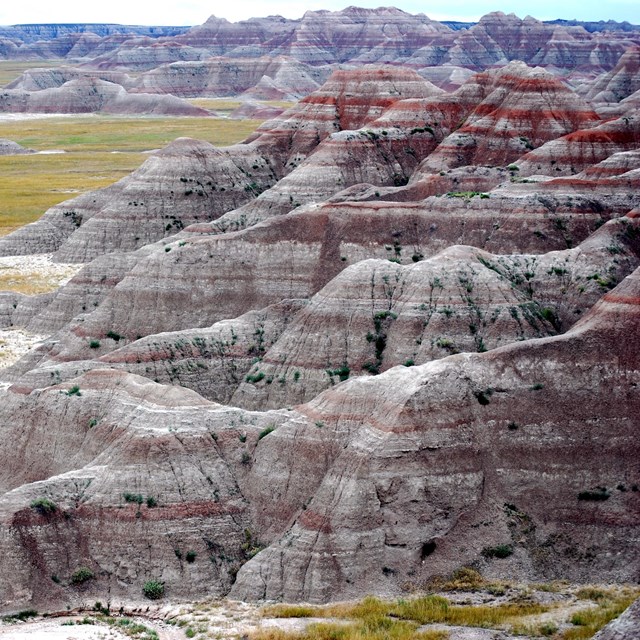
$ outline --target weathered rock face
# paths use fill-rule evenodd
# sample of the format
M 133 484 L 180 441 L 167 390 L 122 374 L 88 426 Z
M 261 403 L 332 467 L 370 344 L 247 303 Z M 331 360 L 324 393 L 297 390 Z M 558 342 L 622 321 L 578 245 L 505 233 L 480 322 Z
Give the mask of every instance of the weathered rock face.
M 372 9 L 349 7 L 341 12 L 309 11 L 299 20 L 288 20 L 275 16 L 234 23 L 213 16 L 203 24 L 173 38 L 164 38 L 159 41 L 131 39 L 99 56 L 94 52 L 93 64 L 101 68 L 128 68 L 146 70 L 165 62 L 184 60 L 203 60 L 211 56 L 224 56 L 228 58 L 249 58 L 284 55 L 312 65 L 344 63 L 407 63 L 414 67 L 436 67 L 443 64 L 480 70 L 514 60 L 566 70 L 584 69 L 611 70 L 627 47 L 639 41 L 638 31 L 588 31 L 580 26 L 544 23 L 530 17 L 523 19 L 498 12 L 490 13 L 468 29 L 455 30 L 422 14 L 412 15 L 391 7 Z
M 242 59 L 233 59 L 218 57 L 201 62 L 183 62 L 160 66 L 139 76 L 135 85 L 135 90 L 146 93 L 164 94 L 169 93 L 180 97 L 219 96 L 239 95 L 253 89 L 254 98 L 267 99 L 299 99 L 311 93 L 324 83 L 332 71 L 331 67 L 313 67 L 285 57 L 270 57 Z M 271 92 L 267 95 L 259 95 L 255 88 L 268 81 Z
M 638 636 L 640 633 L 640 601 L 636 601 L 618 618 L 610 623 L 603 629 L 594 636 L 594 640 L 624 640 Z
M 173 597 L 223 593 L 231 582 L 228 571 L 246 560 L 257 540 L 270 546 L 241 567 L 231 593 L 235 597 L 316 601 L 348 597 L 370 590 L 397 593 L 400 584 L 473 561 L 494 575 L 519 575 L 585 579 L 597 572 L 601 579 L 632 580 L 636 569 L 632 539 L 638 525 L 637 492 L 621 490 L 637 483 L 635 421 L 640 402 L 636 384 L 640 351 L 625 338 L 637 328 L 640 275 L 636 272 L 610 293 L 577 326 L 563 336 L 519 343 L 481 354 L 462 354 L 418 367 L 396 367 L 376 377 L 348 381 L 292 412 L 252 413 L 220 408 L 183 389 L 168 390 L 144 379 L 111 371 L 95 371 L 63 386 L 29 393 L 17 386 L 2 394 L 2 440 L 11 443 L 12 460 L 1 476 L 6 492 L 1 500 L 3 564 L 12 570 L 0 582 L 3 607 L 16 607 L 26 601 L 50 604 L 78 598 L 67 582 L 77 566 L 90 566 L 96 575 L 81 596 L 138 594 L 145 579 L 162 579 Z M 498 540 L 514 545 L 513 558 L 503 561 L 482 559 L 481 548 Z M 31 508 L 27 505 L 43 496 L 56 504 L 56 510 Z M 186 548 L 198 554 L 193 568 L 182 563 Z M 53 452 L 43 460 L 40 448 Z M 61 585 L 49 586 L 53 574 Z
M 640 89 L 639 73 L 640 69 L 640 47 L 634 46 L 625 52 L 612 70 L 598 78 L 585 97 L 593 102 L 619 102 Z
M 57 258 L 64 262 L 86 261 L 102 253 L 118 250 L 128 251 L 173 234 L 188 225 L 213 220 L 255 198 L 300 164 L 332 132 L 358 128 L 375 119 L 390 105 L 402 98 L 431 95 L 440 91 L 409 70 L 390 68 L 338 72 L 320 89 L 274 120 L 264 124 L 244 143 L 219 151 L 204 143 L 178 141 L 151 158 L 129 177 L 105 189 L 55 206 L 36 223 L 7 238 L 0 239 L 0 248 L 6 254 L 44 253 L 58 250 Z M 280 192 L 265 196 L 266 202 L 260 201 L 251 216 L 241 210 L 226 226 L 246 226 L 248 220 L 256 221 L 259 211 L 268 211 L 276 202 L 277 208 L 271 214 L 286 212 L 306 200 L 285 184 Z M 330 196 L 345 185 L 344 179 L 339 184 L 330 176 L 310 193 Z M 293 184 L 308 183 L 308 171 Z M 415 156 L 407 156 L 407 162 L 415 164 Z M 347 162 L 352 155 L 342 147 Z M 351 180 L 360 181 L 360 177 L 352 175 Z
M 163 580 L 167 597 L 223 596 L 318 601 L 355 597 L 367 593 L 400 594 L 402 587 L 471 563 L 489 576 L 527 579 L 636 580 L 639 514 L 638 439 L 640 345 L 633 338 L 640 327 L 640 158 L 633 120 L 602 122 L 586 103 L 545 74 L 515 64 L 474 77 L 453 94 L 444 94 L 410 71 L 392 68 L 339 71 L 322 88 L 239 144 L 223 151 L 191 140 L 177 140 L 120 183 L 53 208 L 41 221 L 0 241 L 2 254 L 51 247 L 57 260 L 87 264 L 57 292 L 33 298 L 9 293 L 0 295 L 0 324 L 50 336 L 2 375 L 0 397 L 0 608 L 53 607 L 114 597 L 138 599 L 146 580 Z M 459 127 L 474 127 L 478 149 L 449 165 L 453 137 Z M 537 164 L 503 132 L 505 126 L 539 144 Z M 514 552 L 506 559 L 487 558 L 483 548 L 510 544 Z M 70 578 L 80 565 L 90 568 L 95 577 L 78 587 Z M 556 173 L 546 146 L 555 138 L 564 160 Z
M 28 69 L 20 76 L 3 88 L 7 90 L 20 90 L 31 92 L 60 87 L 72 80 L 83 78 L 92 78 L 120 85 L 127 89 L 131 88 L 133 81 L 131 77 L 124 73 L 115 71 L 98 72 L 94 70 L 89 71 L 74 67 L 65 66 L 52 68 L 52 67 Z
M 572 175 L 599 163 L 613 155 L 621 152 L 637 150 L 640 144 L 640 113 L 634 113 L 614 120 L 608 121 L 589 129 L 576 131 L 557 139 L 548 142 L 527 154 L 516 164 L 519 176 L 527 176 L 538 174 L 553 176 L 565 176 Z
M 209 403 L 193 392 L 161 387 L 148 380 L 111 371 L 96 371 L 80 380 L 81 397 L 54 387 L 39 399 L 3 392 L 2 440 L 5 444 L 17 436 L 21 440 L 13 463 L 3 468 L 1 484 L 4 495 L 0 513 L 4 566 L 23 575 L 2 573 L 0 579 L 0 599 L 5 609 L 30 599 L 52 607 L 86 598 L 89 593 L 104 593 L 105 584 L 115 597 L 129 595 L 141 600 L 143 583 L 151 578 L 174 584 L 174 597 L 181 598 L 202 594 L 220 596 L 228 590 L 239 565 L 249 557 L 256 541 L 243 548 L 252 529 L 247 502 L 239 489 L 235 474 L 247 472 L 241 456 L 254 448 L 259 432 L 269 425 L 277 426 L 286 416 L 276 413 L 252 416 Z M 77 591 L 69 587 L 71 575 L 79 566 L 90 566 L 98 579 Z M 24 440 L 5 423 L 5 417 L 18 409 L 33 429 Z M 47 496 L 58 506 L 54 512 L 29 508 L 30 501 Z M 135 462 L 142 453 L 153 464 L 153 475 L 149 476 L 147 465 Z M 40 450 L 58 451 L 37 463 Z M 185 560 L 188 550 L 197 553 L 197 563 Z M 95 400 L 88 416 L 84 401 L 91 397 Z M 60 543 L 69 550 L 66 559 L 59 555 Z M 129 532 L 132 525 L 138 532 L 134 543 Z M 184 525 L 192 526 L 193 535 L 185 535 Z M 50 429 L 51 420 L 58 428 Z
M 565 134 L 597 124 L 601 120 L 593 109 L 552 75 L 539 69 L 531 69 L 522 63 L 515 62 L 494 73 L 488 72 L 475 77 L 482 100 L 466 119 L 462 127 L 450 135 L 426 161 L 424 166 L 436 171 L 468 165 L 504 166 L 523 155 L 526 151 Z M 462 87 L 459 92 L 469 91 L 473 88 L 470 82 L 468 87 Z
M 0 93 L 0 111 L 16 113 L 28 112 L 33 113 L 87 113 L 100 112 L 109 113 L 160 114 L 192 116 L 208 116 L 210 113 L 174 96 L 167 95 L 159 96 L 144 94 L 131 94 L 118 84 L 90 77 L 82 77 L 67 81 L 61 87 L 47 88 L 33 92 L 20 89 L 7 89 Z
M 611 442 L 613 432 L 630 446 L 635 412 L 639 398 L 632 378 L 637 368 L 638 353 L 624 343 L 628 331 L 637 327 L 638 273 L 606 297 L 593 313 L 565 336 L 505 347 L 486 354 L 457 356 L 417 368 L 396 368 L 376 378 L 354 380 L 326 393 L 299 409 L 309 420 L 345 438 L 343 445 L 325 454 L 327 475 L 303 511 L 290 507 L 297 515 L 296 524 L 240 571 L 233 595 L 290 600 L 344 597 L 381 582 L 388 588 L 402 575 L 419 575 L 448 566 L 438 558 L 457 554 L 456 562 L 476 559 L 489 534 L 541 552 L 511 560 L 522 571 L 544 570 L 559 576 L 599 570 L 607 543 L 599 531 L 609 530 L 611 518 L 617 519 L 616 535 L 628 537 L 637 524 L 636 493 L 612 489 L 618 485 L 625 487 L 635 473 L 623 461 L 626 455 Z M 615 398 L 591 383 L 595 361 L 617 380 Z M 588 456 L 593 444 L 577 435 L 590 423 L 601 438 L 607 462 Z M 636 575 L 635 553 L 628 545 L 609 547 L 614 554 L 628 548 L 630 565 L 616 562 L 611 576 Z M 284 493 L 276 483 L 263 488 L 266 495 L 279 497 L 281 513 L 295 492 L 295 479 L 288 475 L 289 487 Z M 598 423 L 608 425 L 604 432 L 592 422 L 592 406 L 604 406 L 616 416 L 610 421 L 599 413 Z M 265 459 L 272 464 L 286 427 L 266 441 L 273 453 Z M 276 512 L 264 510 L 264 528 L 276 527 Z M 251 470 L 256 480 L 267 472 L 257 459 Z M 610 500 L 587 499 L 598 485 Z M 571 388 L 583 399 L 575 412 Z M 454 459 L 460 471 L 453 477 L 449 470 Z M 562 469 L 581 469 L 576 475 L 566 476 Z M 290 448 L 287 453 L 299 461 L 302 454 Z M 543 485 L 533 480 L 542 472 L 546 480 Z M 389 471 L 397 463 L 403 468 L 397 475 Z M 580 454 L 566 458 L 567 447 Z M 544 441 L 545 454 L 536 448 Z M 550 509 L 561 501 L 563 508 Z

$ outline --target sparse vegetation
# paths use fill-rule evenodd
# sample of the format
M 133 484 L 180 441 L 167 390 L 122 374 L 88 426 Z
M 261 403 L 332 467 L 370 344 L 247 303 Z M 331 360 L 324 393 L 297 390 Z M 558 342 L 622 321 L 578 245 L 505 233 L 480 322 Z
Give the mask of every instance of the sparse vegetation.
M 26 609 L 28 610 L 23 610 L 17 613 L 4 616 L 0 619 L 5 623 L 12 623 L 23 622 L 31 618 L 38 616 L 38 611 L 31 609 Z
M 486 558 L 496 558 L 503 559 L 508 557 L 513 554 L 513 546 L 509 544 L 501 544 L 491 547 L 486 547 L 481 551 L 482 555 Z
M 57 505 L 51 500 L 47 498 L 41 497 L 34 500 L 30 503 L 30 507 L 38 512 L 42 515 L 46 515 L 54 513 L 57 509 Z
M 71 576 L 71 582 L 76 585 L 78 585 L 88 581 L 94 578 L 95 576 L 94 572 L 89 568 L 85 566 L 81 566 L 75 570 Z
M 436 623 L 464 626 L 497 627 L 520 617 L 543 613 L 549 610 L 550 606 L 532 602 L 504 603 L 493 606 L 481 605 L 453 605 L 448 599 L 438 595 L 427 595 L 422 597 L 386 602 L 369 596 L 357 604 L 343 604 L 318 607 L 291 605 L 275 605 L 264 610 L 264 615 L 271 617 L 320 617 L 351 621 L 351 624 L 330 624 L 310 625 L 305 633 L 296 636 L 282 635 L 282 639 L 310 640 L 327 639 L 354 640 L 364 638 L 395 639 L 399 640 L 430 637 L 437 638 L 448 638 L 447 631 L 427 631 L 423 633 L 436 633 L 445 635 L 424 636 L 416 630 L 421 625 Z M 271 636 L 259 634 L 253 636 L 253 640 L 265 640 Z
M 126 492 L 122 494 L 125 502 L 130 503 L 134 503 L 140 505 L 144 502 L 144 497 L 140 494 L 135 494 L 130 492 Z
M 185 555 L 185 560 L 189 563 L 194 563 L 197 556 L 197 553 L 192 550 L 188 550 Z
M 578 500 L 583 501 L 604 501 L 608 499 L 611 495 L 610 491 L 605 487 L 600 486 L 594 489 L 582 491 L 578 493 Z
M 143 586 L 143 593 L 145 597 L 151 600 L 156 600 L 162 598 L 164 594 L 165 588 L 163 583 L 157 580 L 148 580 Z
M 272 424 L 270 424 L 260 432 L 258 436 L 258 440 L 260 440 L 268 435 L 273 432 L 276 428 L 276 426 Z
M 116 629 L 127 636 L 136 640 L 158 640 L 158 635 L 156 631 L 129 618 L 115 618 L 107 616 L 99 616 L 98 620 Z

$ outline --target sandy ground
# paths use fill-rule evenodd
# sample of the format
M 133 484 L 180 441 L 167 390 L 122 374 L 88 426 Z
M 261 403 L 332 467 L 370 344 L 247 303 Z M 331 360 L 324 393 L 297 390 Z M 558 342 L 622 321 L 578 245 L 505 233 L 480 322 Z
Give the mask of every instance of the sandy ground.
M 30 350 L 42 342 L 47 336 L 32 334 L 19 329 L 17 330 L 0 330 L 0 370 L 8 367 L 12 365 Z M 7 385 L 0 382 L 0 388 Z
M 39 255 L 0 257 L 0 289 L 30 292 L 54 291 L 69 281 L 84 265 L 80 264 L 61 264 L 53 263 L 50 254 Z M 20 329 L 2 329 L 0 333 L 0 369 L 10 366 L 48 336 L 32 334 Z
M 67 283 L 85 264 L 61 264 L 52 262 L 52 254 L 35 254 L 37 255 L 19 256 L 12 256 L 0 257 L 0 276 L 3 280 L 15 276 L 18 278 L 26 276 L 30 276 L 37 277 L 51 284 L 52 290 Z
M 72 620 L 58 618 L 51 620 L 46 620 L 22 624 L 0 626 L 0 640 L 129 640 L 127 636 L 107 626 L 98 624 L 92 625 L 63 625 L 64 621 Z

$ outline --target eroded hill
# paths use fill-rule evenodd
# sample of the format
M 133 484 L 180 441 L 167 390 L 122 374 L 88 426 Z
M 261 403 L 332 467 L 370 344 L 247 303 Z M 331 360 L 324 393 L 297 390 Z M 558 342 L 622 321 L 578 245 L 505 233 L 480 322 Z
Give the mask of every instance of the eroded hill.
M 224 149 L 184 138 L 173 143 L 119 183 L 54 207 L 38 221 L 0 240 L 2 255 L 53 253 L 55 261 L 85 265 L 57 292 L 34 297 L 4 292 L 0 301 L 1 324 L 49 336 L 2 375 L 9 389 L 0 391 L 0 527 L 2 607 L 59 606 L 89 598 L 140 598 L 148 580 L 162 581 L 168 599 L 207 595 L 257 599 L 324 601 L 369 593 L 398 594 L 407 582 L 417 583 L 467 564 L 495 577 L 637 580 L 638 474 L 638 334 L 640 290 L 639 165 L 635 109 L 620 103 L 623 114 L 609 118 L 546 71 L 517 62 L 474 75 L 453 93 L 440 90 L 411 70 L 392 67 L 344 70 L 241 144 Z M 482 551 L 501 544 L 511 549 L 503 559 Z M 79 585 L 71 577 L 82 566 L 93 574 Z

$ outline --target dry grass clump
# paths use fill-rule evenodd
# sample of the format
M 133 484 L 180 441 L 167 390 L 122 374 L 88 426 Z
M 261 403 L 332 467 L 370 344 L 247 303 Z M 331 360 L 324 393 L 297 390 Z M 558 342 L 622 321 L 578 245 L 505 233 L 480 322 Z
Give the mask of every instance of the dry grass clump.
M 308 605 L 298 605 L 281 604 L 265 607 L 263 610 L 263 617 L 284 618 L 297 618 L 322 617 L 322 609 Z
M 29 295 L 36 295 L 57 290 L 60 285 L 58 279 L 46 277 L 46 275 L 34 273 L 28 274 L 16 274 L 9 276 L 3 274 L 0 270 L 0 291 L 13 291 Z
M 516 618 L 544 613 L 550 610 L 551 606 L 533 602 L 520 602 L 504 603 L 493 606 L 483 605 L 451 605 L 446 598 L 435 595 L 429 595 L 419 598 L 399 602 L 391 613 L 400 618 L 414 620 L 421 624 L 436 623 L 487 628 L 496 627 Z
M 400 621 L 382 616 L 347 624 L 335 623 L 321 623 L 311 624 L 304 632 L 288 632 L 278 629 L 270 629 L 257 632 L 250 636 L 251 640 L 448 640 L 449 634 L 445 631 L 430 630 L 418 632 L 417 625 L 404 621 Z
M 264 610 L 264 615 L 272 617 L 322 617 L 348 621 L 351 623 L 310 624 L 305 632 L 293 634 L 270 630 L 253 635 L 252 640 L 407 640 L 415 638 L 422 640 L 438 640 L 448 637 L 447 633 L 439 630 L 417 631 L 418 627 L 427 624 L 439 623 L 451 625 L 490 628 L 506 624 L 522 617 L 544 613 L 552 606 L 529 602 L 517 602 L 500 604 L 495 606 L 477 605 L 452 605 L 447 598 L 436 595 L 427 595 L 422 597 L 394 602 L 386 602 L 371 596 L 355 604 L 349 603 L 319 607 L 288 605 L 273 606 Z

